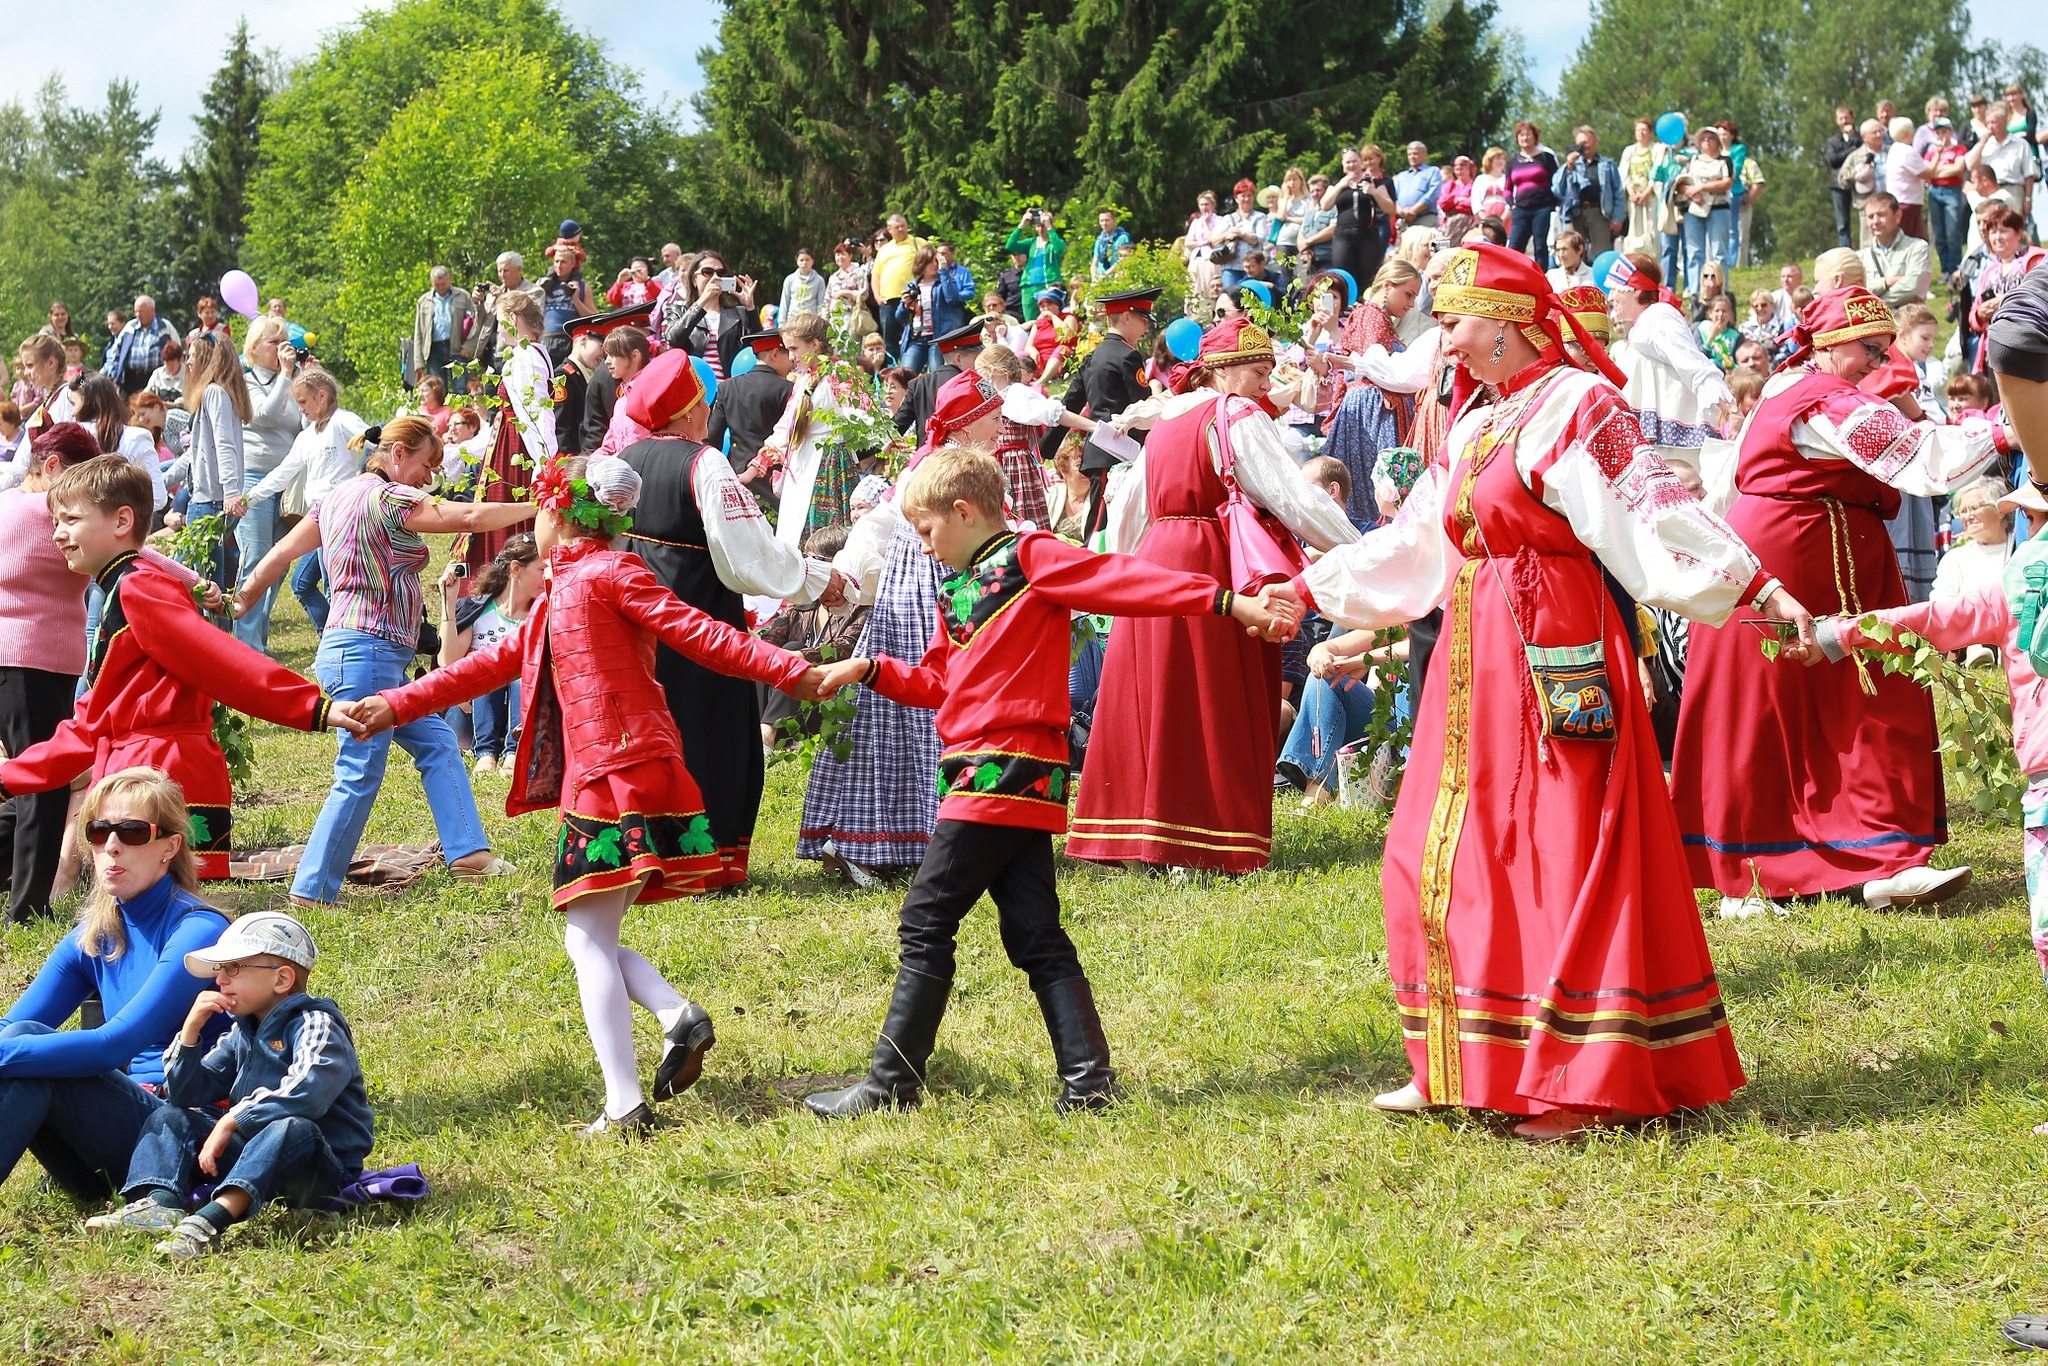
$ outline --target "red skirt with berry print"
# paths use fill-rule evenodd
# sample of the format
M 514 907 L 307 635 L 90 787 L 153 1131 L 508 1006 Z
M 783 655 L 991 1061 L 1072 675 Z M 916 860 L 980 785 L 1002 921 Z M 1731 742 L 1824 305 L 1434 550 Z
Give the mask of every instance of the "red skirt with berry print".
M 563 910 L 580 898 L 640 883 L 636 902 L 654 902 L 698 894 L 715 883 L 722 867 L 699 791 L 680 761 L 664 759 L 633 764 L 595 777 L 564 797 L 554 876 L 553 907 Z

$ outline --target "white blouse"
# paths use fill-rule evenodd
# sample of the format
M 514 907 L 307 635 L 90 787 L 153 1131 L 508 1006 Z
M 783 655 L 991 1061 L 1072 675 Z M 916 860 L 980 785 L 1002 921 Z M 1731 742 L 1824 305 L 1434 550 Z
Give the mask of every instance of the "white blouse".
M 706 532 L 706 544 L 718 577 L 726 587 L 741 594 L 780 599 L 799 606 L 814 602 L 829 583 L 832 566 L 823 560 L 808 558 L 774 533 L 754 496 L 738 479 L 723 453 L 708 446 L 698 455 L 692 473 L 692 488 Z
M 252 505 L 282 492 L 301 469 L 306 472 L 306 500 L 309 507 L 316 506 L 328 491 L 361 471 L 362 453 L 349 447 L 352 440 L 366 430 L 366 423 L 351 411 L 338 409 L 321 429 L 309 424 L 299 431 L 287 456 L 247 495 Z
M 1759 561 L 1725 523 L 1690 497 L 1655 448 L 1643 443 L 1633 415 L 1618 401 L 1560 452 L 1556 449 L 1592 390 L 1612 388 L 1599 376 L 1573 370 L 1561 376 L 1524 419 L 1514 458 L 1524 487 L 1534 487 L 1530 473 L 1556 451 L 1556 459 L 1542 472 L 1540 500 L 1567 519 L 1575 533 L 1637 601 L 1716 626 L 1727 620 L 1759 573 Z M 1431 464 L 1390 524 L 1325 555 L 1302 576 L 1322 614 L 1350 629 L 1380 629 L 1412 621 L 1442 604 L 1465 557 L 1444 527 L 1444 510 L 1451 491 L 1449 470 Z M 1455 424 L 1446 443 L 1450 452 L 1465 452 L 1479 439 L 1492 408 L 1474 408 Z
M 529 458 L 537 465 L 557 454 L 556 419 L 552 399 L 553 366 L 544 346 L 522 340 L 505 366 L 503 376 L 505 393 Z
M 1675 308 L 1660 302 L 1647 306 L 1635 321 L 1629 324 L 1623 347 L 1641 359 L 1671 371 L 1694 394 L 1703 413 L 1713 422 L 1715 409 L 1729 410 L 1734 406 L 1733 396 L 1719 367 L 1703 351 L 1695 331 Z M 1654 393 L 1639 392 L 1641 367 L 1623 365 L 1631 377 L 1625 393 L 1634 407 L 1654 409 Z
M 799 370 L 792 374 L 793 386 L 780 419 L 756 458 L 765 463 L 779 457 L 784 465 L 779 499 L 776 535 L 790 547 L 799 547 L 827 437 L 832 432 L 839 399 L 830 380 L 814 372 Z M 791 450 L 791 438 L 800 404 L 808 393 L 811 404 L 810 422 L 801 441 Z
M 1982 472 L 1997 454 L 1997 424 L 1979 416 L 1966 416 L 1954 424 L 1909 420 L 1889 402 L 1871 395 L 1846 413 L 1815 411 L 1791 426 L 1792 443 L 1802 456 L 1815 461 L 1845 460 L 1905 494 L 1927 497 L 1940 496 Z M 1766 402 L 1812 372 L 1802 369 L 1781 371 L 1766 382 L 1763 395 Z

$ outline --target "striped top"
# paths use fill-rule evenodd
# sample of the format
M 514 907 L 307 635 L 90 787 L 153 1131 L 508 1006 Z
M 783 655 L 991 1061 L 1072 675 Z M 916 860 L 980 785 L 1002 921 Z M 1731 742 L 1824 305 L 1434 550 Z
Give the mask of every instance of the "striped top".
M 310 512 L 320 526 L 330 602 L 327 626 L 362 631 L 409 647 L 416 644 L 423 611 L 423 592 L 418 572 L 428 563 L 429 551 L 424 539 L 406 526 L 406 517 L 430 496 L 426 491 L 393 482 L 373 470 L 338 484 Z

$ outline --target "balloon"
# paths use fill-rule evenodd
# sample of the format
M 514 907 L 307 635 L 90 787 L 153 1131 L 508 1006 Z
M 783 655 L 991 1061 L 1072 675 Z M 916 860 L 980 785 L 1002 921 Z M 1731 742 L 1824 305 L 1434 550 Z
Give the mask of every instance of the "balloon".
M 1170 352 L 1177 361 L 1191 362 L 1198 356 L 1202 335 L 1202 327 L 1191 318 L 1184 317 L 1175 320 L 1164 329 L 1163 336 Z
M 1241 283 L 1241 290 L 1250 290 L 1256 294 L 1266 308 L 1270 308 L 1274 305 L 1273 292 L 1271 286 L 1262 281 L 1246 280 Z
M 735 378 L 752 370 L 758 363 L 758 353 L 750 346 L 746 346 L 735 358 L 729 378 Z
M 704 400 L 707 405 L 714 399 L 718 383 L 717 378 L 709 363 L 704 358 L 692 355 L 690 359 L 690 364 L 704 385 Z
M 1609 278 L 1616 264 L 1621 258 L 1617 251 L 1609 250 L 1597 256 L 1592 264 L 1593 284 L 1604 292 L 1608 288 Z
M 1674 147 L 1681 145 L 1685 140 L 1687 128 L 1685 116 L 1679 112 L 1673 111 L 1659 116 L 1654 125 L 1654 130 L 1658 139 L 1666 145 Z
M 287 322 L 287 344 L 294 349 L 302 351 L 308 349 L 314 339 L 312 334 L 308 334 L 301 324 Z
M 1356 278 L 1347 270 L 1340 268 L 1334 268 L 1329 272 L 1342 278 L 1348 289 L 1348 299 L 1353 303 L 1357 302 L 1360 296 Z
M 250 275 L 239 269 L 229 271 L 220 278 L 219 289 L 221 300 L 237 312 L 250 319 L 257 317 L 260 311 L 259 287 Z

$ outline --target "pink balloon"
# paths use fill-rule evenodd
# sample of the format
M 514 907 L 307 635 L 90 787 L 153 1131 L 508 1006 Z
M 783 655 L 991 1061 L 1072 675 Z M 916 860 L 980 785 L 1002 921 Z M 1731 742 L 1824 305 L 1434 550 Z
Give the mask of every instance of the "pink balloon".
M 239 269 L 227 271 L 221 278 L 219 287 L 222 301 L 237 312 L 250 319 L 257 317 L 260 310 L 259 290 L 256 283 L 250 275 Z

